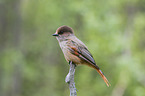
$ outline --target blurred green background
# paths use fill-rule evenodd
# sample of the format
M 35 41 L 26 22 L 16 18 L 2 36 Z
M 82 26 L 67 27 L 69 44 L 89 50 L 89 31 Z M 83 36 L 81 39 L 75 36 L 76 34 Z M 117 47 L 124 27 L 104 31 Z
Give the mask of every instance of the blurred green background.
M 86 66 L 78 66 L 76 69 L 75 79 L 76 87 L 79 91 L 77 92 L 78 96 L 145 96 L 145 0 L 0 0 L 0 96 L 69 96 L 69 90 L 68 86 L 65 82 L 65 77 L 69 70 L 69 66 L 67 62 L 66 62 L 55 37 L 51 36 L 55 32 L 57 28 L 63 25 L 67 25 L 73 28 L 75 32 L 75 35 L 87 45 L 95 60 L 106 76 L 111 83 L 111 87 L 107 87 L 102 79 L 96 71 Z

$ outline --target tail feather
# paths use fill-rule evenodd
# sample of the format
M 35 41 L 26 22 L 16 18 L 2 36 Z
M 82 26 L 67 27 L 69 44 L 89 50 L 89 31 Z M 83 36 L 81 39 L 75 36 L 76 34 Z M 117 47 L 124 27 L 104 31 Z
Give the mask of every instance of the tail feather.
M 91 65 L 87 65 L 89 66 L 95 69 L 96 69 L 96 70 L 100 75 L 108 87 L 111 86 L 111 85 L 103 73 L 97 65 L 95 65 L 89 64 Z
M 102 78 L 108 87 L 111 86 L 111 85 L 103 73 L 100 69 L 95 68 Z
M 95 66 L 90 66 L 93 67 L 95 70 L 96 68 L 96 70 L 100 75 L 108 87 L 111 86 L 111 85 L 103 73 L 97 65 Z

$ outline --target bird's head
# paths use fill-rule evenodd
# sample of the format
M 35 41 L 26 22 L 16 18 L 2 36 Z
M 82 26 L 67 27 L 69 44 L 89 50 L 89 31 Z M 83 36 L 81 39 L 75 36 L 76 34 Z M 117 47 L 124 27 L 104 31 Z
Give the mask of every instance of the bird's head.
M 54 36 L 60 41 L 64 40 L 70 37 L 70 36 L 74 36 L 74 33 L 72 28 L 65 25 L 62 26 L 57 29 L 55 34 L 52 35 Z

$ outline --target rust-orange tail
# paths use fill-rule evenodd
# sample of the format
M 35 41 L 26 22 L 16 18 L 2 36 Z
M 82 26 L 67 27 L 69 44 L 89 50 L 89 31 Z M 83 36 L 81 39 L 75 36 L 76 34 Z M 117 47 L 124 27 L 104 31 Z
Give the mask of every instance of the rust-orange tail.
M 97 71 L 100 75 L 108 87 L 111 86 L 111 85 L 107 79 L 104 75 L 102 71 L 100 69 L 96 69 Z
M 100 75 L 108 87 L 111 86 L 111 85 L 103 73 L 99 68 L 97 65 L 96 66 L 92 66 L 93 68 L 97 70 L 97 71 Z

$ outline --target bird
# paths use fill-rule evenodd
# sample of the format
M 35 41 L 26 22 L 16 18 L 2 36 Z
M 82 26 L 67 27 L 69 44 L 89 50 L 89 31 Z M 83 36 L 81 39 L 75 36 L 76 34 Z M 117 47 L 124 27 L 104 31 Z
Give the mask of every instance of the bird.
M 111 85 L 101 70 L 96 63 L 92 55 L 85 44 L 74 35 L 74 32 L 72 28 L 68 26 L 64 25 L 60 27 L 59 27 L 53 35 L 54 36 L 55 36 L 59 43 L 60 47 L 61 48 L 63 53 L 66 60 L 66 61 L 70 63 L 71 62 L 76 65 L 88 65 L 90 67 L 95 69 L 100 75 L 108 87 L 111 86 Z

